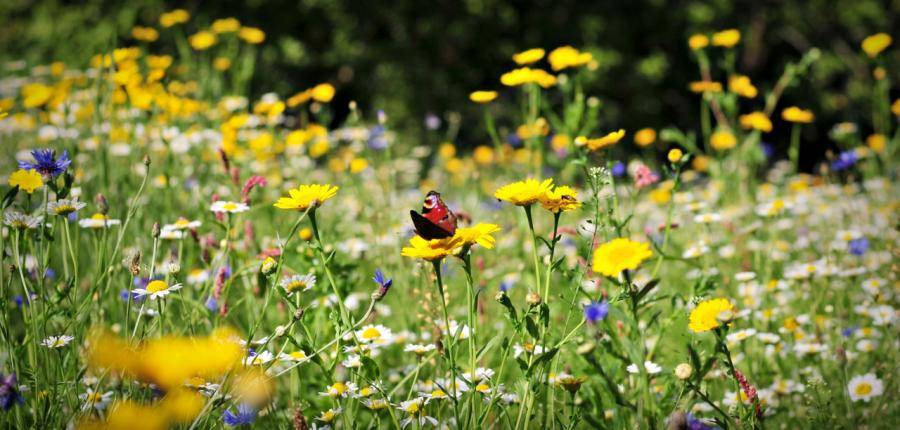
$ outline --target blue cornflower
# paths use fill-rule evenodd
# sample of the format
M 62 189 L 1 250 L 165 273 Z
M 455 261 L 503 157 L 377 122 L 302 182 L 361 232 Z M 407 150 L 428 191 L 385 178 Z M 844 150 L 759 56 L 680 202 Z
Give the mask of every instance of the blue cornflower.
M 865 237 L 860 237 L 852 240 L 848 243 L 849 251 L 852 255 L 860 256 L 864 255 L 867 251 L 869 246 L 869 240 Z
M 766 142 L 761 142 L 760 144 L 764 155 L 766 159 L 770 159 L 774 157 L 776 153 L 776 149 L 774 145 L 770 143 Z
M 609 311 L 609 303 L 605 300 L 599 302 L 593 302 L 588 305 L 584 308 L 584 312 L 585 318 L 589 323 L 593 324 L 604 319 L 608 315 Z
M 619 161 L 618 161 L 613 164 L 611 171 L 611 174 L 615 177 L 623 177 L 626 172 L 626 168 L 625 164 Z
M 216 311 L 218 309 L 218 305 L 217 301 L 214 296 L 209 296 L 205 302 L 205 306 L 208 310 L 212 311 Z
M 848 169 L 854 165 L 857 161 L 857 157 L 856 152 L 852 150 L 843 151 L 839 154 L 838 158 L 831 162 L 831 166 L 834 171 L 840 171 Z
M 387 148 L 388 144 L 386 137 L 386 131 L 384 125 L 376 125 L 369 130 L 369 134 L 368 138 L 367 143 L 370 149 L 377 150 L 383 150 Z
M 515 285 L 515 280 L 511 277 L 506 277 L 508 278 L 504 278 L 499 287 L 500 292 L 507 292 L 511 290 Z
M 521 138 L 515 133 L 511 133 L 507 135 L 507 142 L 514 148 L 518 148 L 522 146 L 523 142 Z
M 236 427 L 250 424 L 256 419 L 257 411 L 251 406 L 247 404 L 238 404 L 236 413 L 229 410 L 223 412 L 223 422 L 230 427 Z
M 853 336 L 857 329 L 857 327 L 853 326 L 855 327 L 850 327 L 846 328 L 841 331 L 841 335 L 846 338 Z
M 718 429 L 718 427 L 710 425 L 705 421 L 697 418 L 692 415 L 693 414 L 688 413 L 687 416 L 686 428 L 690 430 L 709 430 Z
M 393 280 L 386 278 L 380 268 L 376 268 L 374 274 L 373 281 L 377 283 L 380 287 L 384 289 L 388 289 L 392 286 Z
M 35 159 L 34 163 L 23 161 L 19 161 L 19 169 L 34 170 L 45 176 L 55 177 L 62 173 L 68 168 L 71 163 L 67 151 L 63 151 L 59 158 L 55 158 L 55 149 L 36 149 L 31 151 L 31 155 Z
M 4 376 L 0 373 L 0 407 L 4 410 L 8 410 L 17 403 L 23 403 L 24 401 L 18 390 L 17 378 L 15 374 L 11 372 L 11 374 Z

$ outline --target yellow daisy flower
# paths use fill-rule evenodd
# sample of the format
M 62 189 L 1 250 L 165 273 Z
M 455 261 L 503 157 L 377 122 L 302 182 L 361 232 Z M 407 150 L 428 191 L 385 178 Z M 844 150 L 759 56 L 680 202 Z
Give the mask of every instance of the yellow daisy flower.
M 11 186 L 18 186 L 20 190 L 24 191 L 31 194 L 37 189 L 42 187 L 43 183 L 41 174 L 34 170 L 19 169 L 10 175 L 7 183 Z
M 595 251 L 593 259 L 593 271 L 600 273 L 605 276 L 613 277 L 617 276 L 624 270 L 634 270 L 645 260 L 652 256 L 652 252 L 649 248 L 649 244 L 641 242 L 636 242 L 626 238 L 617 238 L 602 245 Z
M 723 320 L 728 320 L 734 312 L 734 305 L 727 299 L 720 298 L 700 302 L 690 315 L 689 329 L 697 333 L 705 332 L 712 330 L 721 326 Z
M 544 194 L 540 199 L 541 206 L 545 209 L 551 212 L 556 213 L 568 211 L 576 209 L 580 207 L 581 203 L 577 198 L 577 191 L 567 186 L 558 186 Z
M 303 211 L 311 207 L 314 209 L 318 207 L 327 200 L 335 196 L 339 188 L 328 184 L 312 184 L 308 185 L 302 185 L 295 189 L 289 190 L 290 197 L 282 197 L 273 205 L 277 208 L 284 209 L 294 209 Z
M 503 200 L 518 206 L 528 206 L 540 200 L 546 193 L 550 191 L 553 185 L 553 179 L 547 179 L 540 182 L 534 179 L 528 179 L 524 181 L 520 181 L 505 185 L 497 190 L 494 195 L 499 200 Z

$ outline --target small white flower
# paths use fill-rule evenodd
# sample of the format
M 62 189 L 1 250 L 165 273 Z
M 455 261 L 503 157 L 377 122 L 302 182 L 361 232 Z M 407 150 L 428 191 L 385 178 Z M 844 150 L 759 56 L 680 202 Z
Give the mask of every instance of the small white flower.
M 105 215 L 97 213 L 88 218 L 79 220 L 79 224 L 82 228 L 93 229 L 98 229 L 105 228 L 121 224 L 121 221 L 117 219 L 111 219 Z
M 282 288 L 286 291 L 288 295 L 292 295 L 293 293 L 307 291 L 313 288 L 316 283 L 316 276 L 313 274 L 307 274 L 303 275 L 296 275 L 283 279 L 280 283 Z
M 240 202 L 226 201 L 216 201 L 210 206 L 210 210 L 215 213 L 237 213 L 244 212 L 249 210 L 249 206 L 245 204 Z
M 657 364 L 650 361 L 644 361 L 644 367 L 649 375 L 656 374 L 662 372 L 662 367 Z M 629 373 L 636 374 L 640 372 L 640 371 L 636 363 L 628 365 L 626 369 Z
M 852 401 L 861 401 L 868 402 L 874 397 L 882 395 L 884 390 L 883 382 L 877 378 L 874 373 L 867 373 L 867 374 L 855 376 L 849 381 L 848 386 L 849 395 Z
M 246 366 L 258 365 L 262 365 L 269 362 L 273 360 L 274 356 L 270 351 L 261 351 L 263 352 L 244 358 L 243 363 Z
M 94 391 L 92 388 L 88 388 L 86 392 L 77 396 L 83 401 L 82 410 L 86 411 L 92 408 L 101 411 L 105 409 L 114 394 L 111 390 L 103 393 Z
M 69 344 L 75 337 L 68 335 L 60 335 L 58 336 L 50 336 L 44 339 L 41 344 L 47 347 L 52 349 L 57 348 L 61 348 Z
M 132 291 L 137 297 L 141 297 L 149 295 L 151 299 L 155 299 L 162 298 L 174 291 L 179 290 L 183 286 L 180 284 L 168 285 L 167 283 L 161 280 L 154 280 L 149 282 L 145 288 L 141 288 L 133 289 Z

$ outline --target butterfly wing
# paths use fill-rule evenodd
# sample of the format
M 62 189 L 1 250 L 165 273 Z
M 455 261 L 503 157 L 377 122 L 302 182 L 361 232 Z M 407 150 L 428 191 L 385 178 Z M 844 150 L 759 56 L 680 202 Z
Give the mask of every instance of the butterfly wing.
M 427 240 L 436 239 L 440 239 L 449 237 L 453 234 L 413 210 L 410 210 L 410 215 L 418 235 Z

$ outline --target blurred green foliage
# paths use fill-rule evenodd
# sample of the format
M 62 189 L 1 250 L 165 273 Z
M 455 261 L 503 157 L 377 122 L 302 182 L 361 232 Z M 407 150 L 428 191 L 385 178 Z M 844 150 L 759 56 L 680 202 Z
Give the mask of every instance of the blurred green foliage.
M 662 0 L 619 2 L 585 2 L 570 0 L 501 1 L 497 0 L 430 1 L 268 0 L 206 2 L 114 1 L 7 0 L 0 3 L 2 60 L 24 59 L 31 65 L 58 59 L 72 65 L 84 65 L 90 56 L 113 45 L 129 45 L 132 25 L 157 25 L 160 13 L 180 6 L 193 14 L 186 30 L 189 34 L 219 18 L 232 16 L 266 31 L 268 37 L 260 52 L 252 89 L 254 97 L 273 90 L 284 97 L 318 82 L 329 81 L 338 86 L 338 107 L 356 99 L 364 110 L 384 109 L 395 123 L 411 133 L 421 132 L 424 116 L 462 110 L 461 144 L 483 143 L 477 111 L 466 99 L 470 90 L 499 88 L 498 76 L 513 66 L 509 55 L 531 47 L 553 48 L 567 43 L 594 53 L 601 66 L 589 82 L 588 92 L 601 98 L 603 128 L 697 127 L 697 99 L 686 90 L 687 83 L 699 77 L 685 41 L 690 34 L 734 27 L 743 31 L 737 68 L 762 89 L 773 86 L 785 64 L 815 46 L 825 54 L 806 79 L 787 91 L 782 103 L 799 105 L 815 110 L 818 120 L 805 137 L 808 143 L 825 139 L 832 123 L 857 120 L 864 134 L 871 114 L 872 68 L 858 46 L 863 37 L 881 31 L 897 35 L 900 0 L 714 1 L 673 2 Z M 882 59 L 891 80 L 897 82 L 900 57 L 895 46 Z M 776 127 L 775 140 L 784 131 Z

